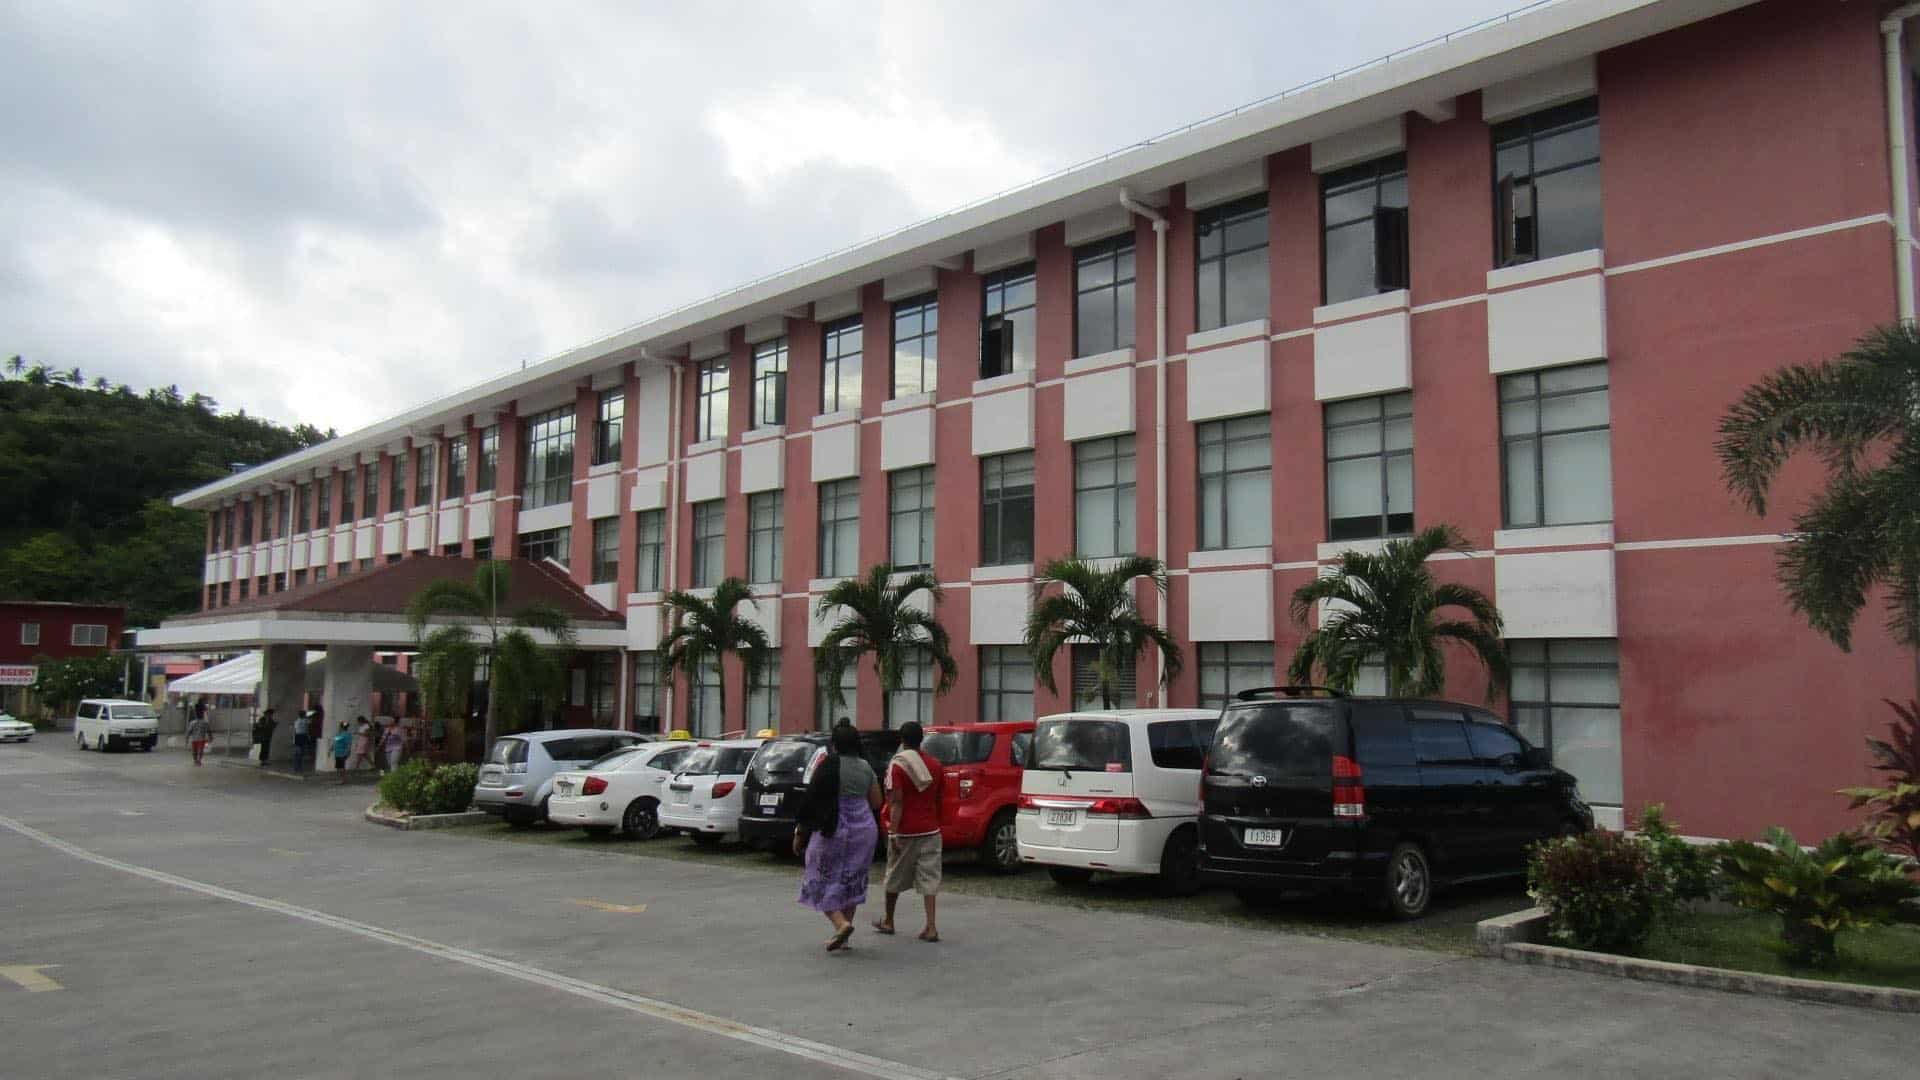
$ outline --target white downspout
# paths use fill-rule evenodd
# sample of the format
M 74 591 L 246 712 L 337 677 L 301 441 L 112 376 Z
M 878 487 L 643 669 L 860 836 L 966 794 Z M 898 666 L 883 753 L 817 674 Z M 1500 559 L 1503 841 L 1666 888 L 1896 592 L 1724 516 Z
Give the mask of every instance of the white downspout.
M 1885 68 L 1894 231 L 1897 304 L 1899 320 L 1909 324 L 1915 319 L 1915 290 L 1913 256 L 1913 223 L 1906 108 L 1906 74 L 1903 59 L 1902 39 L 1907 20 L 1920 14 L 1920 4 L 1909 4 L 1890 12 L 1880 25 L 1885 47 Z
M 1167 280 L 1166 257 L 1168 220 L 1152 208 L 1133 199 L 1126 188 L 1119 190 L 1119 203 L 1130 212 L 1149 219 L 1154 230 L 1156 251 L 1155 302 L 1156 365 L 1155 370 L 1155 556 L 1164 564 L 1168 561 L 1167 548 L 1167 509 L 1169 501 L 1167 490 Z M 1165 596 L 1155 589 L 1154 598 L 1154 621 L 1164 626 L 1167 614 Z M 1160 704 L 1161 679 L 1155 678 L 1150 704 Z
M 669 452 L 665 496 L 668 501 L 668 519 L 663 556 L 665 562 L 664 585 L 667 592 L 678 590 L 677 567 L 678 524 L 680 507 L 679 488 L 679 475 L 682 447 L 679 421 L 683 367 L 681 363 L 669 360 L 669 400 L 667 426 Z M 673 683 L 669 680 L 663 688 L 662 721 L 668 731 L 674 730 L 675 700 Z M 642 360 L 655 361 L 662 359 L 653 356 L 643 347 L 641 353 Z

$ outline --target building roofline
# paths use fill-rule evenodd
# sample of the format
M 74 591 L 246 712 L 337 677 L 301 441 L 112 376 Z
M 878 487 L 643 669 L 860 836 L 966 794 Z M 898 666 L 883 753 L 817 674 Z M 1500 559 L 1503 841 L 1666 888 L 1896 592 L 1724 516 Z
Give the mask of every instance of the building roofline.
M 1523 7 L 1097 157 L 1011 189 L 674 309 L 328 441 L 197 487 L 172 499 L 175 506 L 200 508 L 304 478 L 303 473 L 411 435 L 420 435 L 464 415 L 499 408 L 526 394 L 558 388 L 622 362 L 664 363 L 690 341 L 793 308 L 1116 203 L 1119 189 L 1150 193 L 1253 160 L 1750 5 L 1759 0 L 1538 0 Z

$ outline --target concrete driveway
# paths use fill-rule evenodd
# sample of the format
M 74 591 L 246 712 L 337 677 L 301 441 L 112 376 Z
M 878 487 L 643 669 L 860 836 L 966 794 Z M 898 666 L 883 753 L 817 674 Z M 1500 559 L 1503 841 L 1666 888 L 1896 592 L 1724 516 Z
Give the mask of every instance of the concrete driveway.
M 940 945 L 860 933 L 847 956 L 824 956 L 825 921 L 795 905 L 789 877 L 744 869 L 380 829 L 357 820 L 371 793 L 192 766 L 183 753 L 100 757 L 50 743 L 0 747 L 0 1022 L 6 1032 L 5 1076 L 290 1076 L 944 1076 L 1129 1077 L 1374 1076 L 1909 1076 L 1915 1042 L 1911 1017 L 1649 986 L 1429 952 L 968 896 L 945 900 Z

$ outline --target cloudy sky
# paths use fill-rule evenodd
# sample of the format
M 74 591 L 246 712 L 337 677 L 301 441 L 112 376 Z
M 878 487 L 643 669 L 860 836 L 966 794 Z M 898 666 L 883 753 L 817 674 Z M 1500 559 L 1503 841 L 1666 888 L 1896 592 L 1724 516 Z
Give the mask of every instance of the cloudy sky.
M 257 415 L 345 430 L 783 267 L 1092 156 L 1515 7 L 1524 0 L 1157 0 L 614 3 L 374 2 L 203 3 L 0 0 L 0 351 L 142 388 L 171 383 Z

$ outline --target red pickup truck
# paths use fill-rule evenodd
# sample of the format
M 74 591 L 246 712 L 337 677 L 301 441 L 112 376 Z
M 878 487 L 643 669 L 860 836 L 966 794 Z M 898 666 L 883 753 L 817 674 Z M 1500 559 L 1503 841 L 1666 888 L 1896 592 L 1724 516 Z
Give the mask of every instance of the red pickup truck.
M 978 848 L 982 863 L 1003 874 L 1020 866 L 1016 840 L 1015 814 L 1025 765 L 1030 753 L 1035 725 L 1031 720 L 928 727 L 922 750 L 946 766 L 942 806 L 942 844 L 946 850 Z

